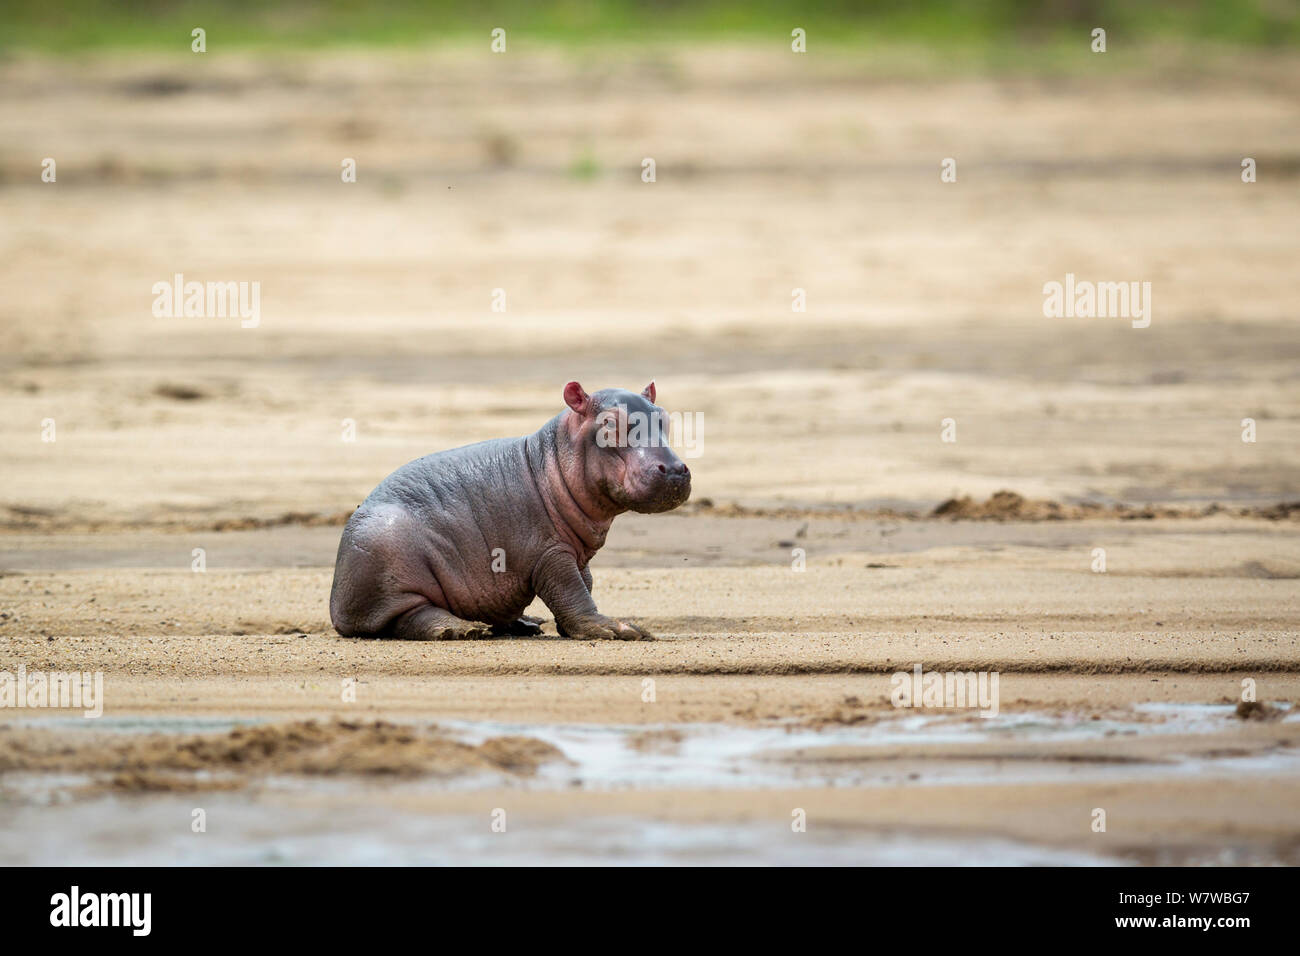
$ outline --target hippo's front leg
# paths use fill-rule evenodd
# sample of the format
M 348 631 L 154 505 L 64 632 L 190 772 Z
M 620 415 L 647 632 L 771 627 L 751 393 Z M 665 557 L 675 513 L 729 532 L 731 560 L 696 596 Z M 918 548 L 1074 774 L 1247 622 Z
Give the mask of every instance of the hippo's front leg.
M 598 613 L 587 583 L 573 555 L 560 549 L 549 551 L 540 561 L 534 572 L 534 587 L 537 594 L 555 615 L 557 628 L 562 636 L 577 639 L 623 640 L 654 640 L 654 636 L 643 629 Z

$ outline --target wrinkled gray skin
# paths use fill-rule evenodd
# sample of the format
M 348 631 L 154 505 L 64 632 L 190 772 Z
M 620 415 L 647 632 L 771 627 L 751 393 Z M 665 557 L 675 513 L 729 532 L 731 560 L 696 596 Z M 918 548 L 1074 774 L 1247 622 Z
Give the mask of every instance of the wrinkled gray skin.
M 541 620 L 523 616 L 524 609 L 539 595 L 554 615 L 560 635 L 581 639 L 654 640 L 644 629 L 600 614 L 592 598 L 588 562 L 604 542 L 614 517 L 627 510 L 649 513 L 671 510 L 686 501 L 690 493 L 690 470 L 667 445 L 667 417 L 655 402 L 654 382 L 640 393 L 608 388 L 589 396 L 573 381 L 563 391 L 568 409 L 527 437 L 487 441 L 426 456 L 397 469 L 374 490 L 347 522 L 339 547 L 330 603 L 331 619 L 340 635 L 425 640 L 481 638 L 494 634 L 536 634 Z M 661 423 L 660 442 L 637 441 L 637 431 L 629 426 L 624 433 L 632 441 L 610 442 L 609 420 L 636 411 Z M 505 562 L 505 571 L 493 571 L 494 556 Z M 605 448 L 596 437 L 603 429 Z

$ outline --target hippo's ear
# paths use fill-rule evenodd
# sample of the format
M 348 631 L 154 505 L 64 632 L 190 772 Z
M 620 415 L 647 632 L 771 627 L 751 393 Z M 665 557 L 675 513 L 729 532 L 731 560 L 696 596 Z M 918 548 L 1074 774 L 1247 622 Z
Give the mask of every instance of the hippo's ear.
M 642 390 L 641 395 L 647 399 L 651 404 L 655 404 L 656 400 L 656 388 L 655 383 L 653 380 Z
M 590 398 L 581 385 L 575 381 L 570 381 L 564 388 L 564 398 L 567 405 L 577 414 L 585 414 L 589 408 Z

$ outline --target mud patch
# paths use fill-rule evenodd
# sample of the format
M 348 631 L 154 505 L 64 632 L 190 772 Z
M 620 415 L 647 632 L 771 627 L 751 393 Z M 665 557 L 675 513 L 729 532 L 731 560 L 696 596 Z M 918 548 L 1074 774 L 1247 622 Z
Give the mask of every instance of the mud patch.
M 207 392 L 189 385 L 173 383 L 161 383 L 155 387 L 154 392 L 156 396 L 182 402 L 196 401 L 210 397 Z
M 953 520 L 1036 521 L 1101 519 L 1120 520 L 1152 520 L 1160 518 L 1198 518 L 1226 515 L 1279 521 L 1300 519 L 1300 502 L 1282 502 L 1267 506 L 1231 508 L 1215 503 L 1198 508 L 1147 505 L 1138 507 L 1123 504 L 1105 505 L 1095 502 L 1068 504 L 1046 499 L 1030 499 L 1006 489 L 996 492 L 983 502 L 977 502 L 969 496 L 948 499 L 935 508 L 929 517 L 946 518 Z
M 439 728 L 392 724 L 387 722 L 301 721 L 289 723 L 238 727 L 226 732 L 191 735 L 154 734 L 124 739 L 78 736 L 47 730 L 11 730 L 0 736 L 0 774 L 20 772 L 112 774 L 97 785 L 121 791 L 144 792 L 236 788 L 251 777 L 272 775 L 437 777 L 444 779 L 482 772 L 502 772 L 517 776 L 532 776 L 542 764 L 566 759 L 560 749 L 535 738 L 517 735 L 488 738 L 475 746 L 452 739 Z
M 869 722 L 878 718 L 882 712 L 893 710 L 887 698 L 882 698 L 870 703 L 855 695 L 847 695 L 838 703 L 826 709 L 807 715 L 800 715 L 799 723 L 817 729 L 833 726 L 850 726 Z
M 1274 521 L 1300 521 L 1300 501 L 1282 501 L 1264 505 L 1231 507 L 1215 502 L 1202 506 L 1105 504 L 1091 501 L 1065 503 L 1048 499 L 1031 499 L 1004 488 L 980 503 L 969 496 L 947 499 L 932 509 L 879 507 L 862 504 L 827 506 L 795 504 L 777 507 L 751 506 L 735 502 L 717 504 L 709 498 L 687 503 L 673 513 L 678 517 L 695 515 L 722 518 L 764 518 L 797 521 L 825 519 L 857 521 L 921 521 L 939 519 L 958 521 L 1046 521 L 1195 519 L 1222 516 Z M 354 509 L 327 511 L 286 511 L 278 514 L 213 516 L 170 509 L 166 514 L 144 513 L 126 516 L 78 514 L 68 509 L 57 511 L 16 503 L 0 504 L 0 532 L 99 533 L 124 530 L 161 532 L 244 531 L 283 527 L 344 527 Z M 166 395 L 175 400 L 190 401 L 204 396 Z
M 235 776 L 216 777 L 205 775 L 201 777 L 181 772 L 162 772 L 133 770 L 116 774 L 107 779 L 78 788 L 74 792 L 81 797 L 96 797 L 106 792 L 127 793 L 190 793 L 239 790 L 244 786 L 245 781 Z
M 675 754 L 679 752 L 685 735 L 682 731 L 676 728 L 659 728 L 636 733 L 628 737 L 627 745 L 630 749 L 644 753 Z
M 0 532 L 97 533 L 125 530 L 166 532 L 225 531 L 241 531 L 285 527 L 342 527 L 352 515 L 353 509 L 334 511 L 290 511 L 264 516 L 241 516 L 209 517 L 201 514 L 161 515 L 143 513 L 127 517 L 108 516 L 96 517 L 17 504 L 0 505 Z M 176 400 L 189 401 L 193 399 L 167 395 Z
M 1281 720 L 1288 714 L 1289 710 L 1258 701 L 1242 701 L 1236 706 L 1235 716 L 1243 720 L 1270 722 Z
M 1047 499 L 1032 499 L 1003 488 L 981 502 L 969 496 L 949 498 L 929 511 L 911 508 L 865 507 L 849 504 L 831 507 L 753 507 L 734 502 L 719 505 L 707 498 L 681 506 L 679 513 L 725 518 L 773 518 L 791 520 L 815 518 L 849 520 L 915 520 L 936 519 L 979 521 L 1038 521 L 1197 519 L 1219 515 L 1276 521 L 1300 520 L 1300 501 L 1286 501 L 1256 506 L 1229 507 L 1216 502 L 1196 507 L 1114 504 L 1087 501 L 1068 503 Z

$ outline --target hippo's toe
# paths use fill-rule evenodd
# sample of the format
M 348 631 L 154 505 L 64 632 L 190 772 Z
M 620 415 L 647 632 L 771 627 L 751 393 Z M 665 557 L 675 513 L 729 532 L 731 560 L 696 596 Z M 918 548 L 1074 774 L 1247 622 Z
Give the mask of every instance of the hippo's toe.
M 570 622 L 560 630 L 561 635 L 572 639 L 589 640 L 652 641 L 656 640 L 653 634 L 643 628 L 602 615 L 597 615 Z

